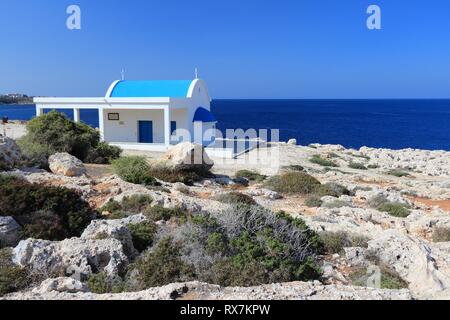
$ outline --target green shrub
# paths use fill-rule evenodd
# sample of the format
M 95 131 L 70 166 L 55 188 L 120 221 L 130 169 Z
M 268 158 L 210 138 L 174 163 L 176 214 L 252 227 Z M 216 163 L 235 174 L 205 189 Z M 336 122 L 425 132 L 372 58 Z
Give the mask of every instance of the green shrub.
M 127 226 L 132 236 L 133 245 L 140 253 L 152 245 L 154 237 L 157 231 L 157 225 L 153 222 L 144 222 L 137 224 L 131 224 Z
M 318 155 L 313 155 L 315 156 L 311 157 L 309 161 L 312 163 L 317 164 L 321 166 L 328 167 L 339 167 L 336 163 L 330 160 L 325 159 Z
M 309 196 L 305 201 L 305 205 L 309 207 L 320 207 L 322 204 L 323 203 L 319 196 Z
M 196 182 L 200 181 L 207 177 L 211 176 L 211 173 L 207 172 L 198 171 L 192 170 L 177 170 L 165 167 L 159 166 L 152 166 L 148 172 L 152 176 L 160 180 L 171 183 L 175 183 L 180 182 L 185 184 L 191 186 Z
M 393 170 L 389 170 L 386 174 L 398 177 L 409 177 L 410 175 L 410 174 L 402 170 L 394 169 Z
M 99 160 L 104 157 L 105 162 L 117 157 L 120 153 L 120 149 L 108 146 L 106 143 L 100 143 L 100 137 L 99 132 L 87 125 L 82 123 L 76 123 L 70 120 L 63 114 L 56 111 L 51 112 L 33 119 L 27 123 L 27 134 L 17 141 L 24 155 L 30 159 L 41 164 L 46 162 L 49 156 L 57 152 L 67 152 L 72 155 L 85 162 L 88 160 Z
M 144 157 L 136 156 L 130 156 L 128 157 L 122 157 L 113 161 L 112 163 L 113 171 L 118 175 L 124 180 L 131 183 L 135 184 L 152 185 L 156 185 L 156 179 L 150 175 L 150 167 L 147 161 Z
M 30 283 L 29 278 L 29 274 L 27 270 L 14 265 L 11 258 L 12 256 L 11 249 L 5 248 L 0 250 L 0 296 L 25 289 Z
M 303 172 L 293 172 L 295 171 L 285 173 L 279 176 L 275 176 L 271 178 L 267 181 L 267 186 L 271 189 L 278 192 L 285 193 L 291 193 L 310 194 L 314 192 L 320 184 L 318 180 L 311 176 Z
M 352 243 L 347 233 L 343 232 L 320 232 L 319 235 L 324 248 L 324 252 L 330 254 L 341 253 L 345 247 L 351 247 Z
M 375 169 L 379 168 L 379 165 L 374 164 L 370 164 L 366 167 L 370 169 Z
M 153 202 L 153 198 L 151 196 L 147 195 L 140 194 L 136 194 L 128 197 L 124 197 L 120 205 L 121 206 L 121 210 L 132 213 L 137 214 L 141 213 Z
M 214 200 L 225 203 L 232 204 L 237 204 L 239 203 L 249 205 L 255 205 L 257 204 L 255 200 L 250 196 L 242 193 L 236 192 L 228 192 L 230 193 L 225 193 L 217 195 L 214 199 Z
M 365 165 L 361 163 L 355 162 L 354 163 L 353 161 L 349 163 L 349 168 L 360 170 L 367 170 L 366 166 Z
M 450 228 L 444 227 L 435 227 L 433 230 L 433 242 L 449 242 L 450 240 Z
M 360 154 L 350 154 L 354 157 L 361 158 L 368 160 L 372 159 L 368 156 Z
M 235 175 L 236 178 L 245 178 L 249 180 L 250 181 L 262 182 L 263 181 L 267 178 L 267 176 L 259 174 L 259 173 L 253 171 L 247 170 L 239 170 Z
M 124 287 L 125 285 L 123 281 L 120 277 L 112 278 L 108 277 L 105 272 L 101 272 L 96 274 L 92 274 L 88 277 L 87 284 L 91 292 L 98 294 L 115 293 L 119 293 L 124 291 Z
M 334 208 L 351 207 L 352 207 L 352 204 L 346 201 L 341 200 L 337 199 L 335 200 L 330 202 L 326 202 L 322 204 L 322 207 L 331 209 Z
M 193 280 L 194 278 L 192 267 L 181 259 L 181 245 L 177 243 L 174 243 L 170 237 L 166 237 L 159 242 L 151 251 L 146 252 L 142 255 L 130 266 L 127 278 L 133 278 L 128 282 L 133 284 L 132 290 L 142 290 L 147 288 L 165 285 L 171 283 Z
M 396 290 L 408 288 L 408 283 L 406 282 L 395 272 L 386 267 L 382 266 L 380 269 L 381 274 L 380 288 L 383 289 L 396 289 Z M 353 285 L 358 286 L 367 287 L 369 278 L 373 273 L 369 273 L 367 268 L 358 268 L 352 272 L 349 276 L 350 280 L 351 280 Z
M 104 142 L 99 142 L 97 146 L 90 148 L 84 162 L 96 164 L 107 164 L 111 163 L 115 159 L 119 158 L 122 152 L 122 149 L 116 146 L 112 146 Z
M 389 201 L 386 196 L 382 195 L 383 194 L 379 194 L 369 199 L 368 200 L 368 205 L 372 208 L 377 208 L 386 203 L 389 202 Z
M 385 212 L 392 216 L 401 218 L 405 218 L 410 215 L 410 210 L 408 209 L 406 205 L 399 203 L 388 202 L 381 204 L 377 209 L 382 212 Z
M 187 212 L 184 210 L 178 207 L 174 208 L 165 208 L 161 206 L 148 206 L 144 213 L 147 217 L 153 221 L 160 221 L 162 220 L 167 221 L 171 219 L 172 218 L 181 218 L 186 216 Z
M 346 187 L 336 183 L 331 182 L 333 183 L 328 183 L 321 185 L 317 186 L 315 193 L 316 195 L 321 197 L 326 196 L 339 197 L 343 195 L 352 195 L 352 194 Z
M 0 216 L 12 216 L 19 224 L 23 226 L 23 236 L 30 238 L 35 238 L 47 240 L 62 240 L 69 237 L 75 237 L 80 236 L 83 231 L 95 216 L 88 203 L 82 199 L 79 194 L 74 191 L 65 188 L 45 186 L 36 184 L 31 184 L 23 180 L 15 178 L 0 178 Z M 8 181 L 8 183 L 1 183 L 4 181 Z

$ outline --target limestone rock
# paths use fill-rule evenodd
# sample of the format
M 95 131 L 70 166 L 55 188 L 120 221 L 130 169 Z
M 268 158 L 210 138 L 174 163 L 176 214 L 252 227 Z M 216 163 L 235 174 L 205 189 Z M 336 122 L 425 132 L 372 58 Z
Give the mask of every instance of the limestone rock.
M 432 253 L 431 248 L 422 240 L 408 236 L 397 230 L 387 230 L 382 233 L 376 239 L 369 241 L 368 250 L 379 258 L 381 262 L 388 266 L 398 273 L 400 277 L 409 283 L 409 287 L 412 292 L 418 296 L 437 297 L 444 296 L 448 298 L 450 293 L 450 278 L 438 269 L 435 258 Z
M 17 164 L 19 164 L 22 159 L 22 157 L 20 149 L 14 140 L 10 138 L 0 135 L 0 171 L 13 169 Z
M 54 173 L 60 175 L 72 177 L 80 176 L 86 173 L 86 169 L 81 161 L 75 157 L 67 153 L 56 153 L 48 158 L 50 170 Z
M 12 294 L 4 297 L 4 299 L 18 300 L 166 300 L 181 299 L 188 295 L 190 300 L 411 300 L 412 297 L 409 291 L 405 289 L 399 290 L 392 290 L 356 287 L 341 285 L 324 285 L 317 281 L 313 282 L 301 282 L 279 283 L 270 284 L 252 287 L 223 287 L 195 281 L 184 283 L 175 283 L 160 287 L 151 288 L 147 290 L 138 292 L 127 292 L 115 294 L 97 294 L 80 292 L 72 294 L 65 292 L 52 291 L 48 293 L 28 292 Z
M 37 272 L 44 273 L 51 275 L 64 273 L 82 278 L 98 271 L 105 271 L 108 275 L 112 277 L 123 271 L 129 261 L 123 251 L 123 247 L 119 240 L 114 239 L 92 240 L 73 238 L 58 242 L 42 240 L 30 239 L 21 241 L 13 250 L 13 262 L 18 265 L 24 267 L 26 266 Z
M 0 247 L 11 247 L 16 246 L 20 239 L 20 232 L 21 228 L 19 224 L 11 217 L 4 217 L 0 216 Z
M 67 277 L 60 277 L 53 279 L 47 279 L 41 283 L 38 287 L 34 288 L 32 292 L 38 294 L 44 294 L 54 292 L 62 293 L 62 292 L 66 293 L 89 292 L 87 285 L 75 279 Z
M 176 170 L 207 170 L 211 169 L 214 163 L 209 157 L 205 151 L 203 146 L 195 144 L 189 142 L 185 142 L 176 145 L 170 148 L 160 160 L 161 164 L 163 164 Z
M 295 145 L 296 147 L 297 143 L 297 139 L 291 139 L 286 143 L 289 145 Z

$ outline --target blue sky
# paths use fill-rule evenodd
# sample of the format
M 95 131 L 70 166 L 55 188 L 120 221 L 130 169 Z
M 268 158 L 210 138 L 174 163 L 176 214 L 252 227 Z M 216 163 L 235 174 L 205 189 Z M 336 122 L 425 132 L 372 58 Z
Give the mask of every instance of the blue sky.
M 201 0 L 180 1 L 168 0 L 0 0 L 0 93 L 22 92 L 34 95 L 69 96 L 102 96 L 111 82 L 119 78 L 121 69 L 125 67 L 127 79 L 188 79 L 193 77 L 195 67 L 199 68 L 200 76 L 206 80 L 214 98 L 450 98 L 450 0 L 295 0 L 289 1 L 277 0 L 229 0 L 225 1 Z M 66 7 L 71 4 L 80 5 L 82 12 L 82 30 L 72 32 L 66 28 Z M 366 9 L 371 4 L 378 4 L 382 10 L 382 31 L 371 31 L 366 28 Z

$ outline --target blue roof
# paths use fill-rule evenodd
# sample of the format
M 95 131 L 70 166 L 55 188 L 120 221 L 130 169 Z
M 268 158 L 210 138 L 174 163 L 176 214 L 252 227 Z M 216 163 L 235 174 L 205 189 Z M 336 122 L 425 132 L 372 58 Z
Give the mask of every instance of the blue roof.
M 193 120 L 193 122 L 198 122 L 196 121 L 203 122 L 217 122 L 216 118 L 215 117 L 211 112 L 206 109 L 202 107 L 199 107 L 196 111 Z
M 192 80 L 168 80 L 146 81 L 130 81 L 119 81 L 112 90 L 110 97 L 116 97 L 120 98 L 131 97 L 141 98 L 148 97 L 174 97 L 176 98 L 187 97 Z

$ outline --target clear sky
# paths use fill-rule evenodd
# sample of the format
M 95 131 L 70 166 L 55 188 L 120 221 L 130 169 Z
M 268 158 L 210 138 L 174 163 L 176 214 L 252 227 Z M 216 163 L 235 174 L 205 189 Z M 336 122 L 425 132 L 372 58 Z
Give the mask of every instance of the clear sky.
M 121 69 L 125 67 L 127 79 L 193 79 L 195 66 L 199 68 L 200 77 L 206 80 L 213 98 L 450 98 L 450 0 L 234 0 L 126 0 L 0 0 L 0 93 L 21 92 L 33 95 L 68 96 L 102 96 L 113 80 L 120 78 Z M 71 31 L 66 28 L 66 8 L 72 4 L 80 5 L 82 12 L 82 30 Z M 382 30 L 372 31 L 366 28 L 366 9 L 371 4 L 378 4 L 382 10 Z

